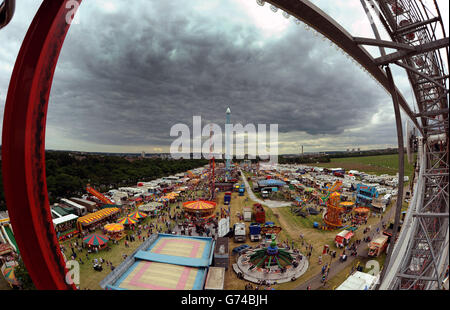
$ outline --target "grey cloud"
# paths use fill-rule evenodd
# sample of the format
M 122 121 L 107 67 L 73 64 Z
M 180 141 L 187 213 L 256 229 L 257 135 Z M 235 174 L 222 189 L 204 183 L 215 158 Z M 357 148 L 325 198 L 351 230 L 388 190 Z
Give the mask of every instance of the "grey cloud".
M 383 105 L 387 97 L 371 80 L 342 55 L 301 27 L 293 23 L 282 37 L 265 39 L 251 22 L 240 22 L 247 18 L 229 1 L 221 1 L 220 7 L 210 11 L 197 11 L 184 1 L 156 1 L 133 1 L 133 7 L 122 1 L 112 1 L 120 8 L 116 14 L 106 14 L 93 2 L 84 1 L 80 8 L 80 24 L 72 26 L 67 37 L 56 72 L 49 105 L 48 127 L 63 133 L 67 138 L 78 139 L 101 145 L 169 145 L 173 138 L 169 136 L 170 127 L 177 123 L 191 124 L 193 115 L 201 115 L 205 124 L 209 121 L 224 124 L 226 107 L 231 106 L 233 123 L 278 123 L 280 132 L 302 131 L 312 135 L 340 135 L 344 129 L 365 125 Z M 5 80 L 1 79 L 0 86 L 5 89 Z M 203 2 L 198 0 L 194 4 Z

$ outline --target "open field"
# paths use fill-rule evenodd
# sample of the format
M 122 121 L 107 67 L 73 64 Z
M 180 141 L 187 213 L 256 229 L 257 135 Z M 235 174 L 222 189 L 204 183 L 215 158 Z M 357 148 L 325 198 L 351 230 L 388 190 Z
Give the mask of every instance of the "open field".
M 310 166 L 315 166 L 329 168 L 342 168 L 347 170 L 356 170 L 371 174 L 379 175 L 384 174 L 395 175 L 398 171 L 398 157 L 397 153 L 392 155 L 380 155 L 374 156 L 354 157 L 336 158 L 332 158 L 330 163 L 324 163 L 310 164 Z M 405 156 L 405 176 L 412 176 L 414 166 L 408 163 L 406 154 Z

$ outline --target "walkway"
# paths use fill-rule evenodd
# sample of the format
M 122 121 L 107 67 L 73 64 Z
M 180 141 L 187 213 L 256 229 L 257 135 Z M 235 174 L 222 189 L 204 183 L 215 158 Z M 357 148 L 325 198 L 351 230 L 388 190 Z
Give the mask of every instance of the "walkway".
M 340 262 L 338 259 L 331 263 L 331 265 L 328 276 L 328 280 L 335 276 L 345 268 L 352 264 L 355 260 L 363 257 L 367 257 L 368 248 L 366 243 L 362 241 L 357 250 L 358 256 L 346 256 L 348 257 L 346 262 Z M 373 239 L 376 234 L 377 236 L 377 228 L 379 228 L 381 233 L 383 231 L 382 222 L 389 223 L 389 220 L 394 216 L 395 212 L 395 204 L 393 204 L 388 211 L 376 225 L 372 227 L 369 233 L 364 236 L 369 236 Z M 310 290 L 314 290 L 324 285 L 321 281 L 323 275 L 319 272 L 317 275 L 311 278 L 306 282 L 302 284 L 295 288 L 297 290 L 307 290 L 307 287 L 310 286 Z M 323 260 L 325 263 L 326 259 Z M 312 263 L 312 261 L 309 262 Z
M 256 197 L 256 196 L 253 192 L 244 174 L 240 168 L 241 176 L 245 184 L 247 192 L 248 192 L 250 199 L 256 202 L 266 206 L 270 208 L 277 208 L 291 206 L 291 202 L 280 201 L 266 200 L 262 200 Z

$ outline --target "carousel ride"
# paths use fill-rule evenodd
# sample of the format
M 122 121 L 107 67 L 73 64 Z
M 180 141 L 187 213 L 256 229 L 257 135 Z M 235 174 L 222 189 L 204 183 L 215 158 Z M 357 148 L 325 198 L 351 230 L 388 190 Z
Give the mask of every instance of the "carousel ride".
M 188 201 L 183 203 L 183 207 L 185 214 L 186 217 L 192 219 L 199 219 L 206 220 L 214 217 L 215 216 L 214 212 L 216 207 L 216 202 L 204 200 L 196 200 L 194 201 Z
M 295 280 L 306 272 L 309 264 L 307 258 L 296 249 L 282 248 L 276 243 L 276 235 L 273 233 L 271 242 L 268 245 L 264 243 L 253 249 L 250 249 L 237 259 L 237 263 L 233 264 L 233 269 L 239 278 L 255 283 L 265 282 L 269 284 L 278 283 L 283 283 Z
M 251 264 L 250 270 L 261 267 L 265 268 L 269 268 L 273 266 L 277 266 L 282 270 L 289 266 L 293 264 L 294 259 L 292 255 L 284 249 L 280 249 L 277 245 L 275 238 L 273 237 L 272 241 L 269 246 L 257 250 L 250 256 L 249 260 Z

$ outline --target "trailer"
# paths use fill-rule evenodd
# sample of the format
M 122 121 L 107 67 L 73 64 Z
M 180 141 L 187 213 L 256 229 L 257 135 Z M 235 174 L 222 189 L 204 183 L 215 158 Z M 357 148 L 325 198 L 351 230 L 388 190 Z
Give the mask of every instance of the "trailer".
M 205 290 L 223 290 L 224 288 L 225 276 L 225 268 L 221 267 L 209 267 L 208 270 L 206 279 L 204 287 Z
M 252 209 L 249 207 L 244 207 L 243 210 L 243 215 L 244 221 L 249 222 L 252 220 Z
M 388 240 L 389 238 L 388 236 L 383 234 L 377 237 L 372 241 L 369 244 L 368 256 L 371 257 L 377 257 L 382 253 L 384 252 L 388 244 Z
M 238 223 L 234 224 L 234 241 L 237 242 L 245 242 L 246 240 L 246 230 L 245 223 Z
M 250 240 L 253 242 L 260 241 L 261 239 L 261 225 L 258 223 L 251 223 L 249 226 L 249 230 Z
M 233 193 L 229 192 L 226 192 L 224 196 L 224 205 L 229 205 L 231 202 L 231 194 Z
M 341 248 L 342 248 L 349 244 L 349 241 L 354 234 L 352 231 L 347 230 L 343 230 L 336 235 L 335 240 L 336 247 Z
M 261 224 L 265 223 L 265 211 L 262 205 L 258 203 L 253 205 L 255 221 L 256 222 Z
M 222 267 L 226 269 L 228 269 L 229 261 L 229 247 L 228 238 L 224 237 L 218 237 L 215 246 L 213 260 L 213 265 L 216 267 Z

